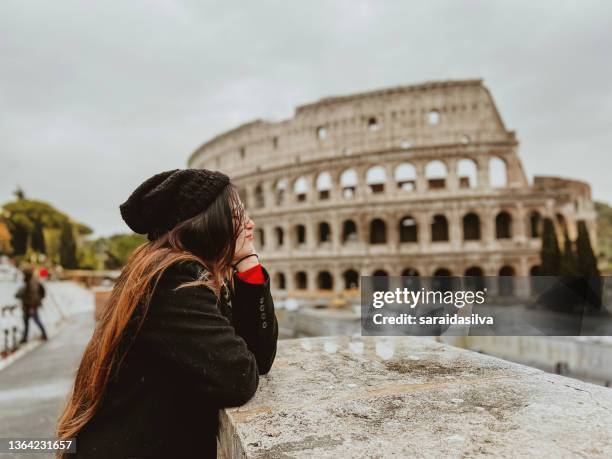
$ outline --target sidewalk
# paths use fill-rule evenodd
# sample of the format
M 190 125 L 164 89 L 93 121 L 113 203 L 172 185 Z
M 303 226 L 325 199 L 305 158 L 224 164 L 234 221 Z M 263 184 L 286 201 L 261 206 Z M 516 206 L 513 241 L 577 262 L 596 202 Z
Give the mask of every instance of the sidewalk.
M 73 381 L 74 373 L 82 355 L 83 350 L 92 334 L 94 325 L 93 310 L 76 312 L 66 318 L 60 332 L 49 340 L 16 361 L 0 372 L 0 437 L 55 437 L 54 430 L 59 413 Z M 0 457 L 13 457 L 18 459 L 52 457 L 52 454 L 24 454 L 12 455 L 0 453 Z

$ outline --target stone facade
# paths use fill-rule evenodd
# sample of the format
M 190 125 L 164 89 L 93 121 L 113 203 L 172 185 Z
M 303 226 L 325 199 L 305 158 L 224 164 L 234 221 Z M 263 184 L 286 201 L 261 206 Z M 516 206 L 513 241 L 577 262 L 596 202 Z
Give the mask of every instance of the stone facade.
M 275 293 L 311 297 L 336 295 L 358 286 L 360 275 L 511 275 L 524 276 L 536 272 L 539 261 L 541 221 L 545 216 L 555 219 L 561 237 L 565 226 L 571 238 L 575 238 L 577 220 L 586 220 L 595 247 L 595 212 L 588 183 L 556 177 L 537 177 L 529 184 L 517 153 L 518 142 L 514 132 L 506 129 L 491 95 L 481 80 L 433 82 L 331 98 L 298 107 L 293 118 L 278 122 L 252 121 L 209 140 L 189 157 L 189 167 L 220 170 L 228 174 L 241 191 L 242 198 L 256 225 L 258 251 L 272 276 Z

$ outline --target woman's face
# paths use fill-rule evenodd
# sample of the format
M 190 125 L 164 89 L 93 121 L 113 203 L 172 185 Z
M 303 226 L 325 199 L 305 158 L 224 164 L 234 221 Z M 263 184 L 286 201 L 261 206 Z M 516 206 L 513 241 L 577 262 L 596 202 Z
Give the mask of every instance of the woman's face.
M 255 223 L 250 218 L 244 209 L 244 205 L 240 201 L 240 205 L 245 214 L 245 221 L 243 226 L 240 230 L 236 242 L 236 247 L 235 258 L 237 258 L 255 252 L 253 244 L 254 240 L 254 233 Z M 237 225 L 237 213 L 234 211 L 234 220 Z

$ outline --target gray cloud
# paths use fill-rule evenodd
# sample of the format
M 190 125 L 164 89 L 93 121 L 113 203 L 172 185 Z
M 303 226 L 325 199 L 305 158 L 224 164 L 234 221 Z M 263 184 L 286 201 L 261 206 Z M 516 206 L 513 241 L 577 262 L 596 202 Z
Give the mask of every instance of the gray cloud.
M 439 79 L 482 77 L 491 90 L 507 127 L 516 130 L 521 143 L 520 154 L 528 175 L 551 174 L 588 180 L 592 185 L 595 198 L 612 202 L 612 189 L 607 178 L 612 140 L 612 64 L 608 57 L 612 40 L 612 5 L 604 2 L 444 2 L 362 1 L 358 0 L 295 2 L 180 2 L 143 0 L 131 2 L 79 2 L 7 1 L 0 3 L 0 100 L 3 111 L 0 121 L 0 201 L 8 200 L 18 183 L 32 197 L 45 199 L 104 234 L 128 230 L 119 217 L 118 206 L 143 179 L 161 170 L 185 166 L 187 157 L 199 144 L 219 132 L 255 118 L 281 119 L 291 116 L 295 106 L 326 96 Z

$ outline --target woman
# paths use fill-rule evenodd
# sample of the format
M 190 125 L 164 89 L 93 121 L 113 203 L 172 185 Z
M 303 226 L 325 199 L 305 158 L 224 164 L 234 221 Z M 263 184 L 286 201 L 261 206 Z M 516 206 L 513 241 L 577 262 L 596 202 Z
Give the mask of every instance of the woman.
M 243 405 L 254 395 L 261 375 L 269 372 L 275 356 L 278 331 L 268 273 L 259 263 L 253 247 L 253 222 L 246 215 L 237 190 L 226 175 L 216 171 L 188 169 L 168 171 L 153 176 L 138 187 L 121 207 L 122 217 L 134 232 L 148 235 L 149 241 L 136 250 L 123 270 L 84 354 L 77 372 L 73 390 L 59 420 L 57 435 L 60 439 L 76 438 L 76 454 L 67 457 L 100 458 L 143 458 L 216 457 L 216 438 L 219 408 Z

